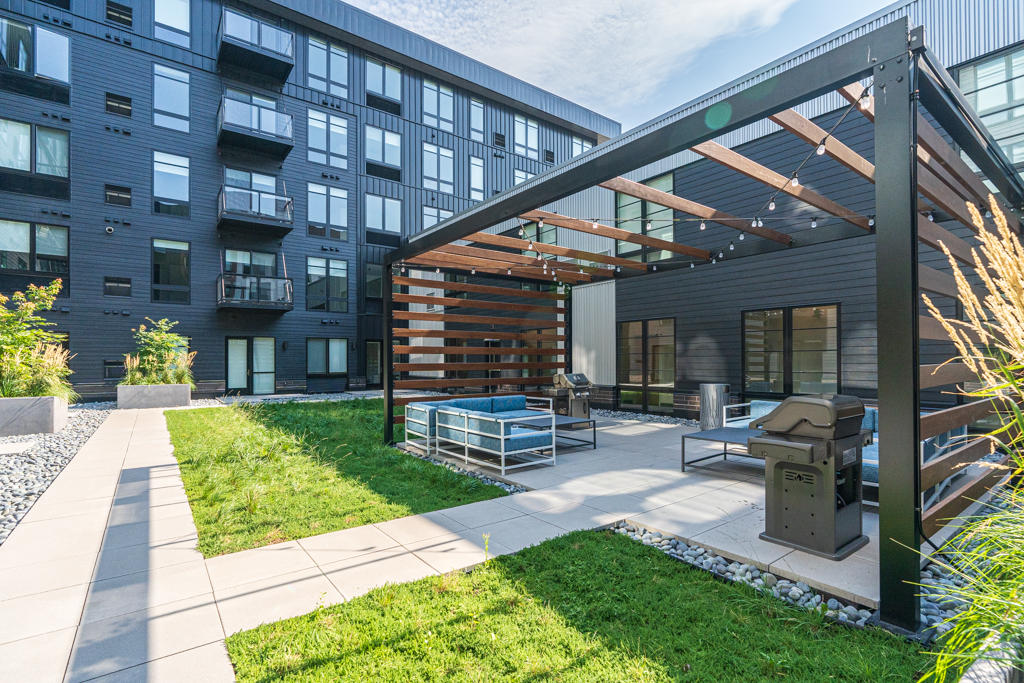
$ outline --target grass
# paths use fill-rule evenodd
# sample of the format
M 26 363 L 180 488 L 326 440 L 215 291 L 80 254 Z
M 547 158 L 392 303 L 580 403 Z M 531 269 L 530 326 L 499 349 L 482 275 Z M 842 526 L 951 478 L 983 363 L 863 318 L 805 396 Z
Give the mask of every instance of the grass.
M 457 572 L 402 585 L 382 587 L 349 602 L 230 636 L 226 643 L 239 681 L 333 681 L 337 680 L 426 681 L 674 681 L 912 681 L 928 663 L 916 646 L 878 629 L 855 630 L 828 622 L 819 614 L 796 609 L 741 585 L 727 584 L 648 547 L 609 532 L 576 532 L 509 556 L 493 559 L 469 573 Z
M 272 404 L 255 407 L 238 406 L 165 412 L 166 419 L 199 535 L 199 550 L 208 557 L 502 496 L 505 491 L 382 445 L 383 400 Z

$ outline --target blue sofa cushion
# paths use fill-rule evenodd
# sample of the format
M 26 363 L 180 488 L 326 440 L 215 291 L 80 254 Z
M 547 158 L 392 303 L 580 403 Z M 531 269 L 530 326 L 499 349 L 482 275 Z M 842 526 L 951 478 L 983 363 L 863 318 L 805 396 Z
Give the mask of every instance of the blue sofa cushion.
M 455 399 L 444 402 L 447 407 L 453 409 L 488 412 L 492 411 L 492 398 L 477 398 Z
M 495 413 L 526 410 L 526 395 L 518 395 L 516 396 L 497 396 L 490 399 L 492 404 L 490 410 Z
M 512 410 L 501 412 L 496 412 L 492 413 L 496 418 L 505 420 L 509 419 L 524 418 L 531 418 L 546 417 L 550 423 L 551 414 L 533 410 L 524 409 L 520 410 Z M 545 423 L 540 419 L 531 421 L 531 424 L 536 424 L 541 425 Z
M 436 410 L 445 402 L 441 401 L 435 401 L 433 402 L 420 402 L 406 405 L 406 414 L 414 420 L 427 423 L 427 427 L 415 422 L 407 422 L 406 431 L 410 432 L 419 436 L 427 436 L 429 430 L 429 436 L 436 435 Z
M 551 431 L 541 431 L 518 428 L 513 428 L 505 440 L 505 452 L 518 450 L 551 447 Z M 501 439 L 497 436 L 469 433 L 468 442 L 471 447 L 479 447 L 497 452 L 501 451 Z M 438 428 L 438 437 L 451 439 L 462 444 L 465 438 L 462 430 L 440 424 Z

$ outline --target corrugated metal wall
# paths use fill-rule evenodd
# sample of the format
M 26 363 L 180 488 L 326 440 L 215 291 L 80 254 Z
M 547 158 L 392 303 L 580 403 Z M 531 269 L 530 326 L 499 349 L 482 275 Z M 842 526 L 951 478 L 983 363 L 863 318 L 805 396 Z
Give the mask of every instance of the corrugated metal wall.
M 572 368 L 574 372 L 582 372 L 594 383 L 600 385 L 612 385 L 616 384 L 615 369 L 616 314 L 615 309 L 616 281 L 611 280 L 603 282 L 581 285 L 572 288 Z

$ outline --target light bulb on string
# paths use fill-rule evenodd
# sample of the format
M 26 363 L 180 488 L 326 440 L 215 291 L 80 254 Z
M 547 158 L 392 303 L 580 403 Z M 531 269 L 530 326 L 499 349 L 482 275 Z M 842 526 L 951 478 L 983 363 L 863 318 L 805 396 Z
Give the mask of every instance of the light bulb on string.
M 653 271 L 657 272 L 657 265 L 653 265 Z
M 730 240 L 729 246 L 729 250 L 732 251 L 735 249 L 735 246 L 733 242 L 731 241 Z
M 724 253 L 723 251 L 719 251 L 718 256 L 718 258 L 724 258 Z
M 799 186 L 800 182 L 797 174 L 794 174 L 791 180 L 791 185 L 795 187 Z
M 439 267 L 435 269 L 435 273 L 439 274 L 440 273 L 440 269 Z
M 703 221 L 701 221 L 699 226 L 699 230 L 701 231 L 705 231 L 706 229 L 706 223 Z
M 712 264 L 716 264 L 717 262 L 718 261 L 714 258 L 712 258 L 711 262 Z
M 507 275 L 511 275 L 511 269 L 507 269 Z
M 695 266 L 693 262 L 690 262 L 689 267 L 691 269 L 693 269 Z
M 538 230 L 543 229 L 544 225 L 544 223 L 543 219 L 539 219 L 537 223 L 537 226 Z
M 756 228 L 757 226 L 758 221 L 756 217 L 751 221 L 751 223 L 750 227 L 752 228 Z
M 866 89 L 859 101 L 860 108 L 864 110 L 869 109 L 871 102 L 871 98 Z
M 868 226 L 870 227 L 874 227 L 875 225 L 875 220 L 874 216 L 870 216 L 868 220 Z
M 527 249 L 529 251 L 533 251 L 534 249 L 534 245 L 532 241 L 530 241 Z
M 758 218 L 757 221 L 757 227 L 759 228 L 763 227 L 763 220 L 760 218 Z
M 928 213 L 928 218 L 929 222 L 934 222 L 935 219 L 933 211 Z
M 812 218 L 810 224 L 811 228 L 816 228 L 818 224 L 816 218 Z
M 776 204 L 774 200 L 770 200 L 769 204 L 768 205 L 768 210 L 773 212 L 776 208 Z
M 823 141 L 817 146 L 816 153 L 819 156 L 824 155 L 826 150 L 826 146 L 824 141 Z
M 738 239 L 742 242 L 745 238 L 745 233 L 743 233 L 741 232 Z
M 475 268 L 472 268 L 471 271 L 471 275 L 475 275 Z

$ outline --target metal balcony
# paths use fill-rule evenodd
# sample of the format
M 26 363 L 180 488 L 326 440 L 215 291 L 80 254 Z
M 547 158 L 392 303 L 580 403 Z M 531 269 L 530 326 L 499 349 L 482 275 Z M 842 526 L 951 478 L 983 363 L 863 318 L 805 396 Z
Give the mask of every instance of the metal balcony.
M 294 66 L 294 36 L 290 32 L 230 9 L 225 9 L 222 17 L 219 38 L 218 63 L 229 64 L 259 74 L 267 76 L 281 83 L 287 79 Z
M 270 238 L 282 237 L 291 231 L 293 226 L 293 202 L 291 198 L 265 192 L 223 185 L 218 197 L 218 230 L 228 230 L 250 234 L 257 237 Z
M 280 112 L 270 108 L 242 101 L 223 97 L 218 113 L 218 145 L 259 152 L 279 160 L 285 159 L 293 147 L 293 128 L 291 115 Z
M 217 309 L 237 309 L 260 310 L 284 312 L 293 309 L 293 281 L 289 278 L 270 277 L 223 273 L 217 277 Z

